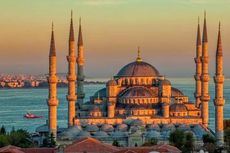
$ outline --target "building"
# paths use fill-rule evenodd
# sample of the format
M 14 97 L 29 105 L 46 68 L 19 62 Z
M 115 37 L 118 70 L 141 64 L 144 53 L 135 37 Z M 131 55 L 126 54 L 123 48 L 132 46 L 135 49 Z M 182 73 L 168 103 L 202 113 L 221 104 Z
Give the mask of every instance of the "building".
M 198 22 L 196 50 L 196 55 L 195 59 L 196 67 L 195 82 L 196 80 L 195 102 L 191 102 L 187 96 L 181 91 L 171 85 L 170 81 L 164 76 L 152 65 L 144 61 L 141 57 L 139 47 L 136 60 L 124 66 L 120 70 L 112 79 L 107 82 L 105 87 L 96 92 L 90 99 L 90 101 L 84 101 L 84 53 L 82 27 L 80 22 L 79 27 L 78 44 L 77 42 L 78 50 L 77 57 L 75 57 L 73 24 L 71 16 L 69 47 L 69 54 L 67 57 L 69 64 L 69 72 L 67 77 L 69 84 L 67 99 L 69 103 L 68 111 L 68 128 L 57 136 L 59 143 L 72 143 L 74 140 L 85 137 L 94 137 L 105 143 L 111 143 L 117 141 L 124 146 L 140 146 L 149 139 L 156 138 L 163 143 L 167 143 L 170 132 L 176 129 L 181 129 L 187 132 L 191 132 L 194 136 L 199 144 L 204 134 L 213 134 L 208 127 L 208 107 L 210 99 L 208 88 L 209 88 L 209 75 L 208 64 L 209 60 L 208 47 L 208 41 L 206 19 L 205 13 L 203 28 L 203 38 L 201 43 L 200 25 Z M 216 107 L 216 136 L 221 146 L 223 139 L 223 107 L 224 103 L 223 94 L 223 85 L 224 81 L 223 72 L 223 61 L 221 38 L 219 29 L 217 53 L 215 82 L 216 86 L 216 97 L 214 102 Z M 50 54 L 49 93 L 49 100 L 48 104 L 49 108 L 49 132 L 56 136 L 57 130 L 57 108 L 58 102 L 56 94 L 56 58 L 54 42 L 54 35 L 52 30 Z M 75 74 L 75 61 L 77 58 L 77 79 Z M 77 88 L 75 87 L 75 80 L 77 80 Z M 76 88 L 77 94 L 75 92 Z

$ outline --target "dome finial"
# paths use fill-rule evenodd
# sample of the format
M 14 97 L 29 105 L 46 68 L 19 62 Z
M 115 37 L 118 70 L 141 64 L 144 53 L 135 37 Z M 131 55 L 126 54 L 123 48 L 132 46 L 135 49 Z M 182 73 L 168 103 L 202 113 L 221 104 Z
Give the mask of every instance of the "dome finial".
M 141 62 L 142 60 L 140 56 L 140 47 L 138 45 L 138 55 L 136 60 L 137 62 Z

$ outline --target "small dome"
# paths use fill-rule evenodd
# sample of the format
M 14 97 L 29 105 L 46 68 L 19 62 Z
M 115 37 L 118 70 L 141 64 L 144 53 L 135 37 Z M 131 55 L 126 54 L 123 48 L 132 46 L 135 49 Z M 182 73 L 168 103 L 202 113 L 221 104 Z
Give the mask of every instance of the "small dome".
M 117 82 L 116 81 L 112 79 L 113 80 L 109 80 L 107 83 L 107 86 L 116 86 L 117 84 Z
M 157 69 L 151 65 L 145 62 L 141 61 L 136 61 L 131 63 L 130 63 L 125 66 L 118 72 L 117 76 L 120 77 L 155 77 L 159 76 L 159 73 Z
M 112 125 L 107 124 L 103 124 L 101 128 L 102 131 L 108 132 L 112 132 L 114 129 Z
M 60 134 L 60 139 L 73 139 L 78 135 L 80 135 L 78 134 L 82 131 L 81 130 L 79 127 L 75 126 L 73 127 L 71 127 L 66 130 Z
M 126 137 L 127 135 L 127 133 L 126 132 L 116 131 L 111 134 L 111 135 L 113 138 L 122 137 Z
M 120 95 L 121 98 L 148 98 L 153 97 L 153 93 L 148 89 L 144 87 L 136 86 L 134 87 L 132 87 L 128 89 L 122 93 Z
M 99 130 L 99 128 L 95 125 L 87 125 L 85 128 L 86 131 L 91 132 L 95 132 Z
M 146 133 L 146 137 L 149 138 L 158 138 L 158 140 L 161 136 L 160 132 L 154 131 L 150 131 Z
M 183 92 L 176 88 L 172 87 L 171 90 L 172 97 L 183 96 L 184 96 Z
M 142 126 L 143 125 L 143 121 L 139 119 L 136 119 L 131 122 L 131 126 Z
M 168 130 L 172 131 L 176 129 L 175 128 L 174 124 L 164 124 L 162 128 L 163 131 L 170 131 Z
M 102 131 L 98 131 L 93 135 L 96 137 L 108 137 L 108 134 L 106 132 Z
M 78 137 L 82 138 L 85 137 L 91 137 L 90 133 L 86 131 L 81 131 L 78 135 Z
M 126 124 L 118 124 L 116 128 L 118 130 L 123 132 L 127 131 L 128 127 L 128 125 Z
M 161 84 L 165 86 L 171 86 L 171 82 L 169 80 L 165 79 L 166 80 L 162 80 Z
M 147 125 L 146 127 L 148 131 L 154 130 L 155 131 L 160 131 L 160 128 L 158 124 L 149 124 L 151 125 Z
M 178 129 L 183 130 L 190 130 L 190 126 L 185 124 L 180 124 L 182 125 L 179 125 Z
M 171 105 L 170 108 L 170 112 L 187 112 L 187 109 L 185 105 L 181 103 L 175 103 Z

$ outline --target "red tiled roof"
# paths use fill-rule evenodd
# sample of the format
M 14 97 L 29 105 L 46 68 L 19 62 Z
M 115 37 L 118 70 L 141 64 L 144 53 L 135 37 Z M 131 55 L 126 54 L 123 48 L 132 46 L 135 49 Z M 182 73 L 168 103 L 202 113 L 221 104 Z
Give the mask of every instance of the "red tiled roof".
M 20 147 L 18 147 L 10 145 L 9 145 L 1 148 L 0 149 L 0 153 L 24 153 L 23 150 L 22 152 Z
M 10 145 L 0 148 L 0 153 L 56 153 L 57 151 L 57 149 L 53 148 L 22 148 Z
M 152 151 L 156 151 L 162 153 L 181 153 L 181 151 L 175 147 L 170 145 L 165 144 L 163 145 L 157 145 L 150 147 L 127 147 L 122 149 L 122 147 L 120 151 L 114 152 L 115 153 L 148 153 Z
M 101 142 L 98 140 L 91 138 L 83 138 L 78 140 L 77 140 L 72 144 L 67 146 L 64 151 L 66 153 L 80 153 L 84 152 L 91 153 L 112 153 L 119 150 L 117 147 L 107 144 L 105 144 Z
M 23 153 L 56 153 L 57 151 L 57 149 L 55 148 L 22 148 L 21 150 L 25 152 Z

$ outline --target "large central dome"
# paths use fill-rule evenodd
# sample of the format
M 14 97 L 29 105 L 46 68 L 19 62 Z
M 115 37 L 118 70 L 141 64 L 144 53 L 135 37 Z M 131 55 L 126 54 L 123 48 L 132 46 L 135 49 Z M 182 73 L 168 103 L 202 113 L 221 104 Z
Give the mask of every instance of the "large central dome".
M 159 76 L 159 73 L 157 69 L 151 65 L 145 62 L 141 61 L 138 61 L 137 59 L 137 61 L 130 63 L 125 66 L 118 72 L 117 76 L 120 77 L 154 77 Z

